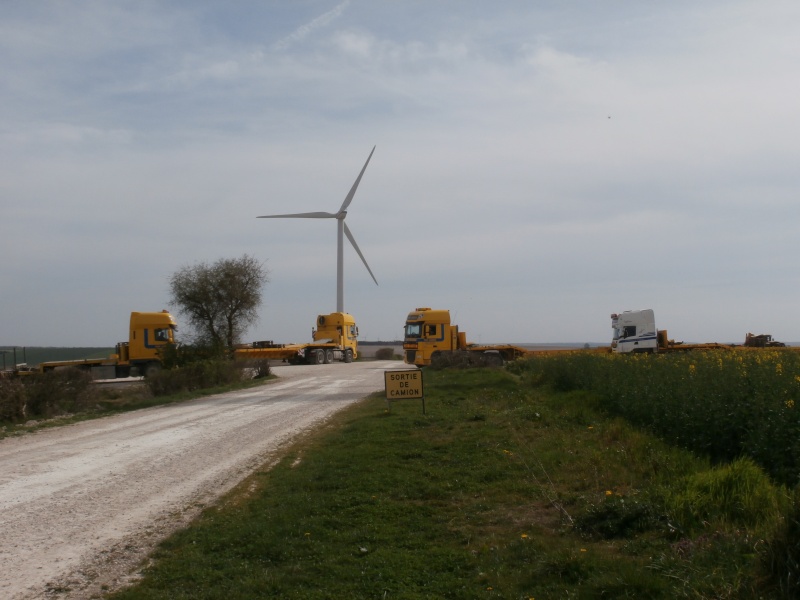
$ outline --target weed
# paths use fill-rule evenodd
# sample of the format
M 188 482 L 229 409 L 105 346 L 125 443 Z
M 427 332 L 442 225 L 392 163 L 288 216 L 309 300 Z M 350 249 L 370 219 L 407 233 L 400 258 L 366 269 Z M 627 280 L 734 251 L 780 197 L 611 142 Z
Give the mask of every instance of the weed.
M 722 523 L 736 527 L 753 527 L 777 522 L 782 511 L 784 492 L 772 484 L 762 470 L 746 457 L 730 463 L 692 474 L 673 493 L 668 500 L 670 513 L 689 531 L 703 531 L 708 523 Z

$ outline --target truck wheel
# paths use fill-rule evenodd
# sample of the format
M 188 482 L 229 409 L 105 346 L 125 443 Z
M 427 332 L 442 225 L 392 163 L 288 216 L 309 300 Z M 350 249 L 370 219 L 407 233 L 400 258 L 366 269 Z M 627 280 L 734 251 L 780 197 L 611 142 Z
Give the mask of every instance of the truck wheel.
M 324 360 L 325 364 L 329 364 L 333 362 L 334 358 L 333 359 L 334 355 L 333 350 L 329 349 L 325 349 L 324 352 L 325 358 Z
M 316 350 L 315 352 L 314 350 L 314 355 L 313 360 L 315 364 L 324 364 L 325 362 L 325 355 L 324 350 Z
M 161 367 L 160 363 L 155 362 L 151 362 L 146 364 L 143 370 L 143 376 L 146 378 L 152 377 L 156 375 L 161 371 Z
M 498 352 L 488 351 L 484 352 L 482 357 L 485 366 L 496 367 L 502 367 L 504 362 L 503 358 Z
M 347 363 L 352 363 L 353 361 L 353 354 L 352 350 L 348 348 L 344 352 L 344 362 Z

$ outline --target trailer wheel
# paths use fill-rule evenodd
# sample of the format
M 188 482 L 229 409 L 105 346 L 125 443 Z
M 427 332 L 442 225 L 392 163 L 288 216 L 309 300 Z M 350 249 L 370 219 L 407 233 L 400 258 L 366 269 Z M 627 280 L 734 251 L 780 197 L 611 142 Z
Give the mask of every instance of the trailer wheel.
M 142 371 L 145 378 L 153 377 L 158 374 L 161 370 L 161 364 L 156 362 L 148 362 L 144 367 Z
M 332 349 L 326 349 L 322 352 L 324 352 L 324 360 L 325 364 L 329 364 L 333 362 L 334 358 L 334 354 Z
M 347 363 L 352 363 L 353 361 L 353 354 L 352 349 L 347 348 L 344 352 L 344 362 Z
M 499 352 L 493 351 L 485 351 L 482 356 L 484 365 L 492 367 L 502 367 L 504 363 L 503 358 Z
M 325 362 L 325 355 L 324 350 L 315 350 L 314 352 L 313 361 L 317 364 L 324 364 Z

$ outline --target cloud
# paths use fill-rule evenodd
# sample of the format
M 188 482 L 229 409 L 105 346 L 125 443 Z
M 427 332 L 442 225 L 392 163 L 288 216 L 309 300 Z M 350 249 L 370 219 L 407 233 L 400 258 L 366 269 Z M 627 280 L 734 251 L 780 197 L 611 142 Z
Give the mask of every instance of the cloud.
M 600 341 L 608 338 L 610 312 L 653 305 L 676 336 L 703 342 L 748 330 L 736 314 L 758 314 L 765 330 L 781 339 L 800 339 L 800 329 L 784 317 L 800 283 L 791 259 L 800 249 L 795 230 L 799 125 L 793 107 L 800 83 L 795 67 L 800 47 L 791 25 L 798 9 L 786 2 L 682 4 L 665 9 L 628 4 L 596 9 L 589 3 L 578 8 L 450 3 L 418 5 L 414 12 L 399 4 L 268 4 L 219 8 L 212 3 L 92 3 L 67 10 L 53 4 L 14 3 L 0 26 L 0 66 L 8 75 L 0 85 L 0 251 L 0 299 L 11 318 L 0 321 L 0 338 L 26 343 L 103 344 L 124 332 L 126 311 L 164 308 L 167 276 L 183 264 L 249 253 L 268 261 L 273 274 L 255 339 L 306 339 L 315 314 L 331 310 L 335 299 L 335 228 L 329 223 L 263 221 L 259 214 L 337 209 L 374 143 L 378 147 L 349 211 L 348 222 L 380 284 L 377 289 L 350 248 L 345 255 L 346 307 L 359 318 L 361 330 L 396 335 L 407 312 L 418 305 L 457 310 L 461 326 L 488 341 Z M 295 29 L 308 5 L 320 16 Z
M 293 45 L 301 42 L 305 40 L 316 31 L 325 27 L 330 23 L 342 15 L 349 5 L 351 0 L 345 0 L 333 9 L 323 14 L 293 31 L 292 33 L 273 44 L 273 49 L 277 51 L 284 51 Z

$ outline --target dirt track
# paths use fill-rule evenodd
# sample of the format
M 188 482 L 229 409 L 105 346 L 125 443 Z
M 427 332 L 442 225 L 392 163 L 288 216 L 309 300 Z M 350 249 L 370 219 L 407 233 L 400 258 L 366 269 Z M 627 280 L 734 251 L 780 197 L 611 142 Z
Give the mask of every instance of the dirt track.
M 258 467 L 275 459 L 282 445 L 350 403 L 383 388 L 383 370 L 402 366 L 396 362 L 377 361 L 313 366 L 275 367 L 279 380 L 256 389 L 225 394 L 170 406 L 154 408 L 0 440 L 0 575 L 0 598 L 18 600 L 32 598 L 77 599 L 99 597 L 102 590 L 116 589 L 130 580 L 138 566 L 159 540 L 190 521 L 200 511 Z

